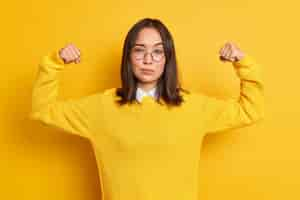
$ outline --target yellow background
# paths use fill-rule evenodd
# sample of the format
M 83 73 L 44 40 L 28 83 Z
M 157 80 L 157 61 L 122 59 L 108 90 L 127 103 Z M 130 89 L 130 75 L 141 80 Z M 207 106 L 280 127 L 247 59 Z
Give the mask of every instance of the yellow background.
M 200 199 L 211 200 L 229 199 L 234 200 L 267 200 L 300 199 L 300 149 L 299 92 L 298 87 L 300 83 L 299 54 L 299 3 L 290 1 L 240 1 L 236 0 L 218 1 L 214 0 L 206 1 L 191 0 L 179 1 L 144 0 L 124 1 L 97 1 L 93 0 L 77 1 L 40 0 L 22 1 L 11 0 L 2 2 L 0 15 L 1 19 L 1 50 L 0 158 L 0 199 L 33 200 L 37 199 L 50 200 L 66 200 L 99 199 L 100 195 L 97 168 L 93 151 L 87 140 L 46 127 L 28 119 L 31 103 L 31 92 L 33 83 L 41 57 L 64 46 L 67 42 L 72 42 L 82 50 L 82 62 L 78 65 L 73 64 L 66 68 L 61 79 L 60 99 L 76 98 L 120 84 L 119 71 L 123 42 L 129 28 L 138 20 L 145 17 L 159 18 L 167 25 L 174 37 L 183 87 L 223 98 L 238 95 L 239 83 L 230 63 L 222 63 L 218 58 L 218 51 L 226 41 L 235 42 L 244 52 L 253 55 L 262 66 L 265 80 L 266 116 L 264 122 L 248 127 L 205 137 L 201 152 Z

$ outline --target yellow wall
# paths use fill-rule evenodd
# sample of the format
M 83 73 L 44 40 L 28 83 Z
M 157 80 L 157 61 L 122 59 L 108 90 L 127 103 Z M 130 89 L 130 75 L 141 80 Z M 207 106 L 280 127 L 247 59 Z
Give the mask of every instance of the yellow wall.
M 9 0 L 1 4 L 1 56 L 0 153 L 0 199 L 44 200 L 68 200 L 99 199 L 100 194 L 94 155 L 89 142 L 84 139 L 60 132 L 27 119 L 31 104 L 31 91 L 39 60 L 47 53 L 62 47 L 68 42 L 72 42 L 80 48 L 82 53 L 82 63 L 65 69 L 61 81 L 60 99 L 83 96 L 119 84 L 119 67 L 123 41 L 128 30 L 136 21 L 144 17 L 155 17 L 161 19 L 169 28 L 174 37 L 182 80 L 185 87 L 224 98 L 237 95 L 239 87 L 237 78 L 230 63 L 223 63 L 218 60 L 218 50 L 227 41 L 234 41 L 245 52 L 254 56 L 258 62 L 262 64 L 265 79 L 266 97 L 266 118 L 264 122 L 245 128 L 206 137 L 203 144 L 202 151 L 200 183 L 200 199 L 211 200 L 229 199 L 234 200 L 265 200 L 300 199 L 300 171 L 300 150 L 299 93 L 297 88 L 300 83 L 299 48 L 299 3 L 286 1 L 282 2 L 253 0 L 249 1 L 228 0 L 224 1 L 212 0 L 208 1 L 188 0 L 175 2 L 158 0 L 146 1 L 141 0 L 125 1 L 62 1 L 54 0 L 42 1 L 38 0 L 24 1 Z

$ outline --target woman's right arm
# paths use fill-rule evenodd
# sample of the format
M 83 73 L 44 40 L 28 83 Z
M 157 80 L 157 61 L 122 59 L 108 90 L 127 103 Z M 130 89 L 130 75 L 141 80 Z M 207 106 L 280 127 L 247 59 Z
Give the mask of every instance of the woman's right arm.
M 32 107 L 29 116 L 30 119 L 40 121 L 44 124 L 53 126 L 61 129 L 67 132 L 81 136 L 90 139 L 94 137 L 92 127 L 98 115 L 99 104 L 101 100 L 102 93 L 96 93 L 77 99 L 70 99 L 62 101 L 58 100 L 59 82 L 59 76 L 66 65 L 65 61 L 60 56 L 58 52 L 54 51 L 43 57 L 39 65 L 37 76 L 33 86 L 32 97 Z

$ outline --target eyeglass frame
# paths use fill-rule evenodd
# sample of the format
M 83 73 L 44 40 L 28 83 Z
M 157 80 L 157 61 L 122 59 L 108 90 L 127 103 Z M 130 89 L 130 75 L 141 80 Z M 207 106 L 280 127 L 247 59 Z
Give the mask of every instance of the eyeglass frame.
M 151 57 L 153 61 L 157 62 L 161 61 L 164 56 L 165 58 L 165 52 L 163 49 L 163 52 L 162 56 L 159 60 L 155 60 L 153 54 L 152 55 L 153 51 L 150 52 Z M 149 52 L 146 51 L 143 56 L 143 57 L 138 59 L 135 57 L 133 57 L 137 60 L 143 60 L 145 57 Z M 132 47 L 130 51 L 131 55 L 132 54 L 132 50 L 135 49 L 136 46 L 143 46 L 141 45 L 136 45 Z M 160 43 L 158 44 L 163 44 L 161 43 Z M 142 47 L 140 48 L 145 48 L 143 47 Z

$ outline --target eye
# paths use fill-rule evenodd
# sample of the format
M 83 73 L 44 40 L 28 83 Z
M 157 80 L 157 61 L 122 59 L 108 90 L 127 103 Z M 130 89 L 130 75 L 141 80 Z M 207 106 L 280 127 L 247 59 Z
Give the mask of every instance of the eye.
M 140 52 L 144 51 L 144 49 L 138 48 L 134 48 L 133 51 L 136 52 Z
M 154 50 L 154 53 L 159 54 L 163 54 L 164 53 L 163 50 L 159 49 Z

